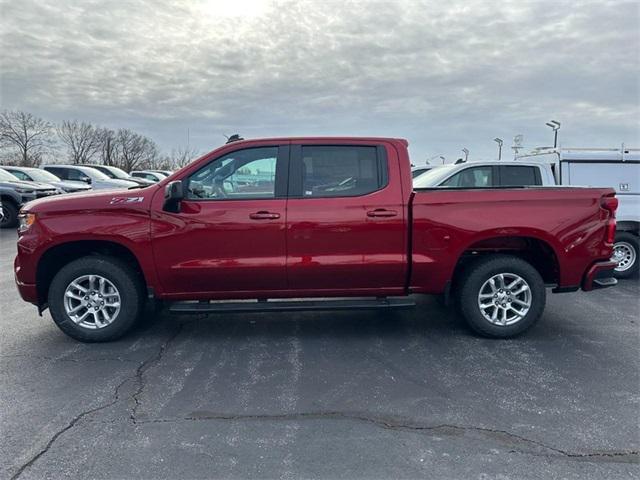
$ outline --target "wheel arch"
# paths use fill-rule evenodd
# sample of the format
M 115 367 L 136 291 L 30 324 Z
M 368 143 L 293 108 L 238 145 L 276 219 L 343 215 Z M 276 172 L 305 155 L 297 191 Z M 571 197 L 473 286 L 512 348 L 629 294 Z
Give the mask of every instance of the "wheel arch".
M 52 281 L 57 272 L 66 265 L 80 258 L 92 255 L 103 255 L 116 258 L 132 268 L 145 288 L 148 284 L 148 280 L 138 258 L 130 248 L 118 242 L 107 240 L 78 240 L 58 244 L 47 249 L 41 256 L 38 262 L 36 272 L 36 281 L 39 305 L 45 305 L 47 301 L 48 291 Z
M 616 224 L 616 230 L 621 231 L 633 233 L 636 235 L 640 235 L 640 222 L 628 220 L 618 221 Z
M 508 254 L 520 258 L 533 266 L 541 276 L 547 285 L 558 285 L 560 281 L 560 265 L 557 252 L 551 243 L 546 240 L 536 236 L 526 235 L 507 235 L 505 236 L 488 236 L 481 239 L 477 239 L 464 248 L 455 265 L 452 277 L 452 289 L 455 289 L 466 267 L 478 259 L 487 255 Z

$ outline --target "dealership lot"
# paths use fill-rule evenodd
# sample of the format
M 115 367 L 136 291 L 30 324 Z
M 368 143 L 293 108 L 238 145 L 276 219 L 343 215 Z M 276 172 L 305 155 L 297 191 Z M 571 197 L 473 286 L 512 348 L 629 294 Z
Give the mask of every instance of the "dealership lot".
M 640 373 L 639 282 L 623 281 L 615 288 L 588 294 L 550 295 L 545 316 L 533 330 L 519 338 L 505 341 L 487 340 L 471 335 L 461 321 L 431 298 L 419 299 L 419 309 L 393 312 L 270 313 L 202 317 L 157 315 L 124 339 L 110 344 L 80 344 L 63 335 L 46 314 L 39 319 L 34 307 L 19 300 L 13 281 L 12 263 L 15 252 L 15 231 L 0 231 L 0 315 L 1 321 L 0 478 L 131 478 L 208 478 L 212 477 L 315 478 L 628 478 L 640 475 Z

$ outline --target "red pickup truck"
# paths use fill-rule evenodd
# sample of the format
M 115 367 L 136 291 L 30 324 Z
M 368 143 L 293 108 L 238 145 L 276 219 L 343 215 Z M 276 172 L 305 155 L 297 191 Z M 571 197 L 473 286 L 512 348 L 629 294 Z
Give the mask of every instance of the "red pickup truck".
M 509 337 L 525 331 L 543 314 L 547 286 L 555 293 L 614 286 L 612 254 L 617 200 L 612 189 L 559 187 L 451 188 L 414 189 L 406 140 L 389 138 L 283 138 L 231 142 L 198 159 L 156 185 L 138 189 L 60 196 L 27 204 L 21 211 L 15 277 L 22 299 L 37 305 L 40 313 L 48 307 L 56 324 L 68 335 L 82 341 L 108 341 L 121 336 L 133 326 L 151 300 L 179 313 L 236 312 L 241 311 L 409 307 L 414 304 L 412 294 L 441 294 L 447 302 L 456 304 L 472 329 L 489 337 Z

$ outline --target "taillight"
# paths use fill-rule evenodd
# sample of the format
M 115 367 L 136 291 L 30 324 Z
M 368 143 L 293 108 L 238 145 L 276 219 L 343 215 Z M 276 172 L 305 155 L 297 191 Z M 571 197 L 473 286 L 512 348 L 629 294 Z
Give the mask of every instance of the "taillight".
M 616 222 L 615 217 L 609 219 L 607 225 L 605 243 L 609 245 L 613 245 L 615 241 L 616 227 Z
M 618 207 L 618 199 L 614 196 L 609 196 L 605 197 L 601 197 L 601 206 L 605 209 L 609 211 L 613 217 L 615 217 L 615 213 Z
M 615 241 L 616 227 L 616 222 L 615 215 L 618 205 L 618 199 L 613 196 L 601 197 L 601 206 L 610 213 L 607 222 L 605 238 L 605 243 L 609 245 L 613 245 Z

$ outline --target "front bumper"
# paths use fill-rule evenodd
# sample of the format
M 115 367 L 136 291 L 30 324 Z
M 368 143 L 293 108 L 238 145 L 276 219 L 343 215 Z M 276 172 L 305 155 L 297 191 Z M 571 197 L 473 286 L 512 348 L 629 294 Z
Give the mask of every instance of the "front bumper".
M 20 280 L 21 267 L 19 263 L 19 259 L 17 256 L 14 262 L 14 272 L 15 282 L 19 293 L 22 299 L 27 302 L 38 305 L 38 295 L 37 288 L 36 284 L 26 283 Z
M 615 286 L 618 280 L 614 278 L 613 273 L 618 263 L 611 261 L 601 261 L 594 264 L 589 268 L 584 276 L 582 283 L 582 290 L 587 291 Z

